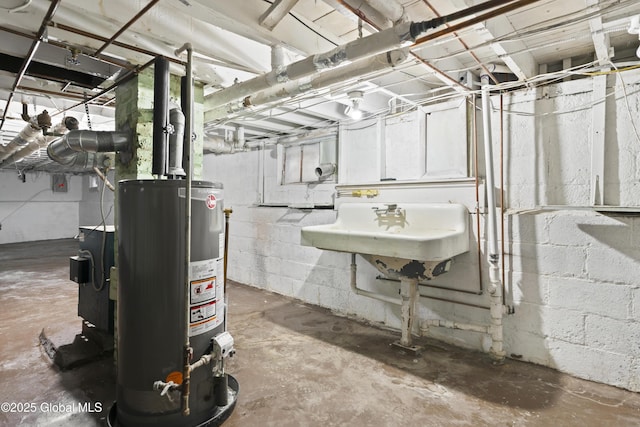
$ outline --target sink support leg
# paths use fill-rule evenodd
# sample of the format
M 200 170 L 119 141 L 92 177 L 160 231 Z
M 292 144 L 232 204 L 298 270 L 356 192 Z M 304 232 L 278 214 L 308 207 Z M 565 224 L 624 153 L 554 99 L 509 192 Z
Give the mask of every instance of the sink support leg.
M 418 354 L 421 350 L 421 347 L 413 345 L 412 338 L 412 331 L 415 314 L 416 303 L 418 298 L 418 279 L 402 279 L 400 284 L 401 308 L 402 327 L 401 334 L 401 338 L 399 342 L 395 342 L 394 345 Z

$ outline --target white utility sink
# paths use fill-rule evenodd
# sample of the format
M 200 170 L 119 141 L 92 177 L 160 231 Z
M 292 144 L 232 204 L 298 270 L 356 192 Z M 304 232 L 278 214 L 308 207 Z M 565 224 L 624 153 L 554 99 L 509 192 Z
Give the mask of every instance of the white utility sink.
M 469 218 L 468 210 L 464 205 L 449 203 L 410 203 L 388 204 L 364 203 L 343 203 L 339 208 L 336 222 L 332 224 L 303 227 L 301 233 L 301 244 L 307 246 L 313 246 L 321 249 L 423 261 L 444 261 L 469 250 L 468 222 Z

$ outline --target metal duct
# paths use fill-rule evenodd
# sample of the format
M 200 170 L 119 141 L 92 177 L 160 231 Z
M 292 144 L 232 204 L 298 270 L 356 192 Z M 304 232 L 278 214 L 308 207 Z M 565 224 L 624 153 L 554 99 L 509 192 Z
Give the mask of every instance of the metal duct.
M 75 160 L 79 153 L 85 152 L 89 153 L 125 151 L 130 143 L 130 136 L 128 132 L 108 132 L 81 130 L 73 130 L 48 146 L 47 151 L 49 158 L 61 164 L 66 165 L 72 164 Z
M 154 66 L 154 102 L 153 125 L 152 174 L 157 175 L 165 175 L 166 171 L 168 133 L 167 135 L 169 91 L 169 61 L 165 58 L 160 56 L 155 59 Z
M 173 127 L 173 132 L 169 137 L 169 156 L 168 175 L 180 176 L 184 176 L 185 172 L 182 166 L 184 137 L 185 121 L 185 117 L 180 108 L 172 108 L 169 113 L 169 119 L 170 123 Z
M 319 180 L 321 180 L 325 179 L 334 174 L 336 169 L 336 165 L 332 163 L 324 163 L 315 168 L 315 173 Z

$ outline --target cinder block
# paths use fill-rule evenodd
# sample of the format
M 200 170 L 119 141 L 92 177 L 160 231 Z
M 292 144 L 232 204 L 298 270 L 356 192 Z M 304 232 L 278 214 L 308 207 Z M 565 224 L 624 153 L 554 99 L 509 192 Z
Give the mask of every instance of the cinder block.
M 580 311 L 576 311 L 563 309 L 555 309 L 539 305 L 523 303 L 515 307 L 515 313 L 505 318 L 505 321 L 513 325 L 515 331 L 525 331 L 543 337 L 549 337 L 560 340 L 581 344 L 585 343 L 585 335 L 584 316 Z
M 640 288 L 636 288 L 631 290 L 632 296 L 632 319 L 638 321 L 640 321 Z
M 326 267 L 316 264 L 310 268 L 307 278 L 307 282 L 313 283 L 318 285 L 322 287 L 335 288 L 334 279 L 334 271 L 332 268 Z
M 525 302 L 535 304 L 546 305 L 549 300 L 549 278 L 535 274 L 519 272 L 511 272 L 507 271 L 506 280 L 507 300 L 516 304 Z
M 626 319 L 630 316 L 631 302 L 631 288 L 627 286 L 611 284 L 573 278 L 562 278 L 554 277 L 548 279 L 549 297 L 549 307 L 562 307 L 587 313 L 601 315 L 619 319 Z
M 634 247 L 640 247 L 640 217 L 635 217 L 631 218 L 632 230 L 632 240 L 631 245 Z
M 520 213 L 518 214 L 508 215 L 505 220 L 506 225 L 505 230 L 507 241 L 527 243 L 536 243 L 540 244 L 549 242 L 549 234 L 547 221 L 548 215 L 541 213 Z
M 293 285 L 294 281 L 290 278 L 282 276 L 270 275 L 268 278 L 268 282 L 267 289 L 276 293 L 287 296 L 291 296 L 294 294 L 293 289 Z
M 591 347 L 598 348 L 607 351 L 635 356 L 640 355 L 640 322 L 632 321 L 626 321 L 595 315 L 587 315 L 586 320 L 586 344 Z
M 631 383 L 631 379 L 629 375 L 632 365 L 633 359 L 631 356 L 617 353 L 598 348 L 594 348 L 556 340 L 549 340 L 549 348 L 551 356 L 550 362 L 550 366 L 563 372 L 585 379 L 608 384 L 619 387 L 628 388 Z
M 514 271 L 527 273 L 565 277 L 586 277 L 585 256 L 586 249 L 578 247 L 573 247 L 549 245 L 538 245 L 513 243 L 510 249 L 511 253 L 512 263 L 511 267 Z
M 318 287 L 319 303 L 320 306 L 329 308 L 333 310 L 337 310 L 345 313 L 349 311 L 349 295 L 351 291 L 325 287 Z
M 550 357 L 547 340 L 540 335 L 516 329 L 511 322 L 506 322 L 504 329 L 504 347 L 508 357 L 514 357 L 521 360 L 538 364 L 549 366 Z
M 637 278 L 640 277 L 640 249 L 629 250 L 623 253 L 612 247 L 604 246 L 587 248 L 587 253 L 586 266 L 589 280 L 598 281 L 609 282 L 633 285 L 637 285 Z
M 358 295 L 352 292 L 348 292 L 348 311 L 357 316 L 373 322 L 383 323 L 385 319 L 385 306 L 387 303 L 363 296 Z
M 640 392 L 640 357 L 635 357 L 632 363 L 632 367 L 629 373 L 629 382 L 628 389 L 635 392 Z
M 281 275 L 281 263 L 282 263 L 281 259 L 273 257 L 267 257 L 265 263 L 265 269 L 266 273 L 274 275 Z
M 288 260 L 283 260 L 281 263 L 281 273 L 283 276 L 302 281 L 306 281 L 311 270 L 311 266 L 307 264 L 304 264 Z
M 550 243 L 560 245 L 580 246 L 595 245 L 602 245 L 603 243 L 607 246 L 611 245 L 620 248 L 631 248 L 631 224 L 626 219 L 605 216 L 594 212 L 586 211 L 569 211 L 559 213 L 551 218 L 549 222 L 549 231 Z
M 320 287 L 312 283 L 306 282 L 300 282 L 302 285 L 296 286 L 298 282 L 294 282 L 293 297 L 297 298 L 301 300 L 310 304 L 319 305 L 319 299 Z

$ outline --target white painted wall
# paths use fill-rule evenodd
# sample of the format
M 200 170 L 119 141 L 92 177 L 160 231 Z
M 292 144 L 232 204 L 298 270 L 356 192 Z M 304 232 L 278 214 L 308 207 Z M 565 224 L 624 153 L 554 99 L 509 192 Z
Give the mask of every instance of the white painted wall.
M 64 193 L 51 191 L 51 176 L 47 173 L 27 173 L 25 183 L 18 179 L 17 171 L 0 171 L 0 222 L 2 226 L 0 233 L 0 244 L 18 242 L 66 238 L 73 238 L 77 233 L 79 214 L 79 204 L 82 199 L 82 177 L 67 174 L 68 192 Z
M 82 187 L 83 191 L 82 200 L 79 206 L 79 226 L 90 226 L 97 225 L 102 223 L 102 215 L 104 214 L 105 223 L 108 225 L 114 225 L 114 193 L 108 187 L 104 187 L 103 181 L 94 174 L 82 176 Z M 115 186 L 114 175 L 114 171 L 108 172 L 108 180 Z M 103 212 L 101 214 L 101 204 Z
M 505 220 L 505 280 L 507 304 L 516 311 L 505 318 L 505 347 L 508 356 L 556 368 L 576 376 L 640 392 L 640 252 L 640 218 L 626 214 L 606 215 L 582 207 L 590 204 L 592 121 L 592 79 L 565 82 L 543 89 L 518 91 L 505 95 L 504 161 L 506 213 Z M 232 206 L 229 263 L 229 278 L 398 329 L 400 325 L 399 308 L 353 294 L 349 288 L 349 255 L 300 246 L 300 227 L 335 221 L 334 210 L 305 210 L 256 206 L 269 186 L 263 156 L 272 156 L 272 150 L 204 157 L 205 178 L 225 183 L 226 206 Z M 625 72 L 624 76 L 628 98 L 626 103 L 618 75 L 609 76 L 610 95 L 606 100 L 605 203 L 640 206 L 640 143 L 631 125 L 631 119 L 640 128 L 640 97 L 638 93 L 639 72 Z M 384 155 L 391 145 L 403 142 L 386 138 L 384 125 L 376 124 L 357 130 L 340 130 L 339 183 L 371 181 L 372 176 L 384 177 L 387 170 L 403 170 Z M 484 309 L 424 298 L 418 310 L 419 319 L 436 318 L 487 324 L 490 315 Z M 474 226 L 472 251 L 456 259 L 453 270 L 437 279 L 445 287 L 460 282 L 479 283 L 476 244 L 479 238 L 484 253 L 483 224 L 478 234 Z M 466 347 L 486 350 L 490 342 L 477 333 L 431 328 L 429 335 Z M 358 282 L 361 287 L 397 296 L 397 285 L 375 279 L 378 272 L 359 259 Z M 427 295 L 487 306 L 488 297 L 428 288 Z M 430 150 L 429 134 L 447 135 L 432 126 L 450 126 L 450 121 L 427 120 L 427 156 Z M 494 157 L 499 162 L 499 113 L 493 111 Z M 461 156 L 467 156 L 467 145 L 456 141 L 455 146 Z M 487 264 L 482 260 L 482 283 L 488 283 Z M 537 209 L 542 205 L 562 205 L 561 210 Z M 314 198 L 314 186 L 306 186 L 309 197 Z M 407 117 L 407 127 L 421 122 Z M 491 102 L 497 108 L 500 99 L 494 95 Z

